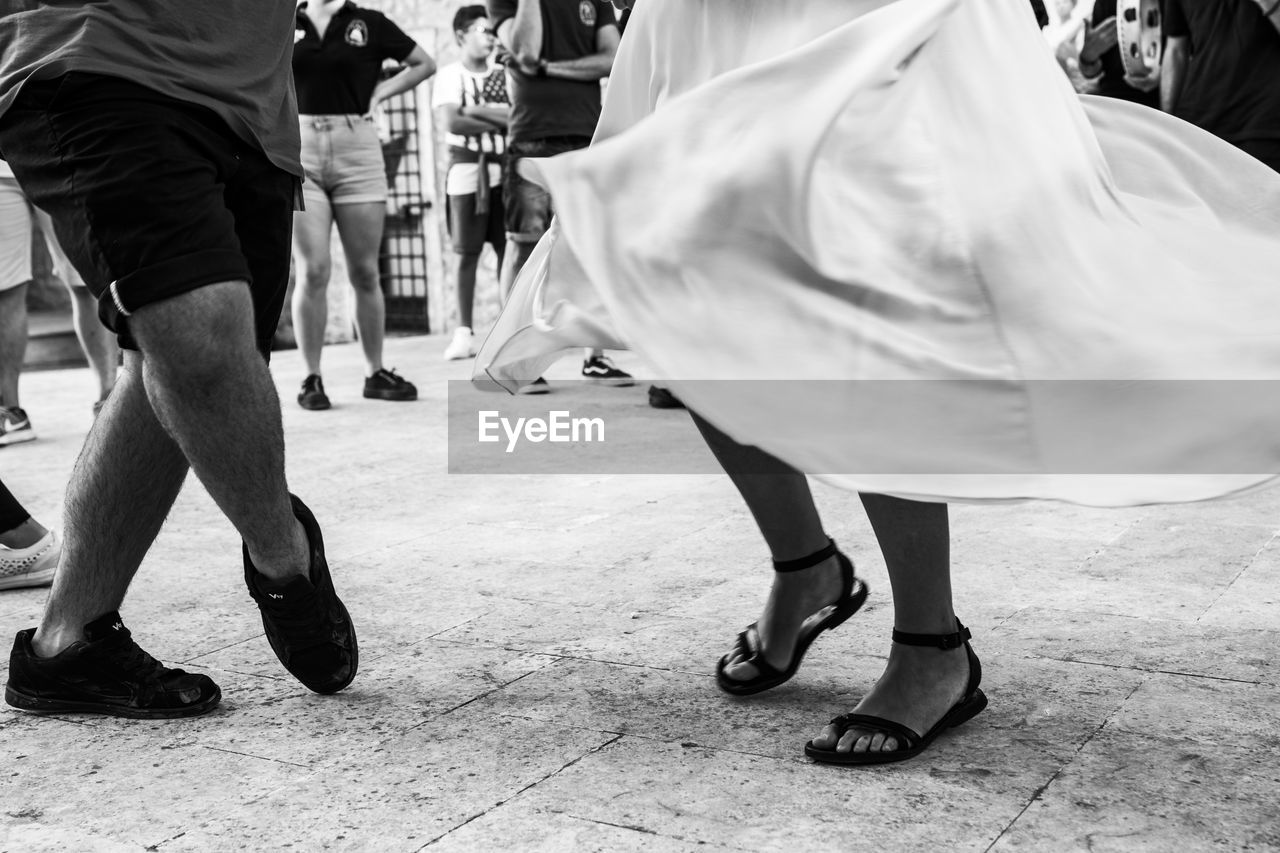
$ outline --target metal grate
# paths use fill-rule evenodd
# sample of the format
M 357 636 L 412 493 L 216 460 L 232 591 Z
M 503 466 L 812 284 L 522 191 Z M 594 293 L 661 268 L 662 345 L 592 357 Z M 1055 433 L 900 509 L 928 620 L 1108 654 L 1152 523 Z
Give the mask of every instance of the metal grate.
M 421 172 L 419 123 L 415 96 L 410 92 L 395 96 L 383 103 L 384 156 L 390 192 L 385 230 L 379 260 L 381 284 L 386 303 L 386 326 L 387 330 L 429 332 L 427 285 L 427 250 L 422 218 L 430 203 L 424 200 L 423 184 Z

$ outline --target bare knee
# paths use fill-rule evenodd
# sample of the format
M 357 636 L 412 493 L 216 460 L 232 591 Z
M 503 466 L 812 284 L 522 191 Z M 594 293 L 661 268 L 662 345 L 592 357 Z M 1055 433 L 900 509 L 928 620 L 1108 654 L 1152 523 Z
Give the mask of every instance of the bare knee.
M 299 263 L 297 267 L 298 271 L 295 292 L 309 296 L 313 296 L 325 293 L 331 274 L 331 265 L 326 262 L 311 261 Z
M 381 278 L 376 264 L 359 264 L 352 266 L 349 270 L 349 275 L 352 287 L 359 293 L 368 295 L 381 292 Z
M 258 359 L 255 342 L 254 311 L 249 289 L 244 281 L 221 283 L 200 288 L 138 309 L 129 319 L 129 327 L 142 352 L 148 372 L 166 381 L 190 388 L 203 387 L 233 379 L 243 371 L 245 359 Z

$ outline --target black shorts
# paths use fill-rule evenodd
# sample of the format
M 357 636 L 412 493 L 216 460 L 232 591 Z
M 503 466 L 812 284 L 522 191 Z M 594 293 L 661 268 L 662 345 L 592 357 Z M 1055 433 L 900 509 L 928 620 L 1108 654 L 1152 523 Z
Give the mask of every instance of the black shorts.
M 447 224 L 453 250 L 459 254 L 479 254 L 487 241 L 497 252 L 502 252 L 505 245 L 505 225 L 502 186 L 490 187 L 489 206 L 487 213 L 479 214 L 476 210 L 477 193 L 447 196 Z
M 506 228 L 508 239 L 517 243 L 536 243 L 549 228 L 553 212 L 551 197 L 542 187 L 522 177 L 516 168 L 519 160 L 526 157 L 536 158 L 549 157 L 586 147 L 590 144 L 590 137 L 564 136 L 511 143 L 506 149 L 503 184 L 506 209 Z
M 215 112 L 115 77 L 73 72 L 52 80 L 28 81 L 0 122 L 0 149 L 32 202 L 52 215 L 58 240 L 98 301 L 101 321 L 118 335 L 122 348 L 138 349 L 128 330 L 128 317 L 139 308 L 218 282 L 248 281 L 254 304 L 257 342 L 266 354 L 283 306 L 289 271 L 292 217 L 300 181 L 269 161 L 264 153 L 239 139 Z

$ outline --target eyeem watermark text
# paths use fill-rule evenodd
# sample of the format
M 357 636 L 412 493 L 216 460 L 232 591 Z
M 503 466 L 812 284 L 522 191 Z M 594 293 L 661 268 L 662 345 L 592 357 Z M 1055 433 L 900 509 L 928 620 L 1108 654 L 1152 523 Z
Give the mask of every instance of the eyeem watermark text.
M 602 418 L 572 417 L 569 411 L 549 411 L 547 418 L 533 417 L 521 417 L 514 419 L 503 417 L 495 410 L 480 410 L 478 414 L 478 441 L 482 443 L 496 443 L 506 439 L 506 453 L 512 453 L 521 440 L 537 443 L 545 442 L 558 443 L 582 443 L 601 442 L 605 440 L 604 422 Z

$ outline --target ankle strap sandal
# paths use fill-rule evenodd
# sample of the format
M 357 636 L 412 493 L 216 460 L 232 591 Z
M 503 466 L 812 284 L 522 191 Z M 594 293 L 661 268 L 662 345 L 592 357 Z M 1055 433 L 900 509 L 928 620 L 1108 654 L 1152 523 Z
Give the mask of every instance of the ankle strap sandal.
M 838 728 L 837 741 L 852 728 L 892 737 L 898 741 L 898 749 L 890 751 L 841 752 L 834 748 L 820 748 L 811 741 L 805 745 L 806 755 L 821 763 L 845 765 L 876 765 L 906 760 L 922 753 L 942 731 L 963 724 L 981 712 L 989 702 L 979 686 L 981 678 L 981 664 L 970 645 L 971 633 L 957 620 L 957 631 L 949 634 L 917 634 L 893 630 L 892 641 L 905 645 L 951 650 L 964 647 L 969 668 L 969 677 L 963 698 L 949 709 L 938 722 L 923 735 L 900 723 L 878 716 L 854 713 L 843 714 L 832 719 L 831 725 Z
M 807 556 L 792 560 L 772 562 L 777 573 L 792 573 L 815 567 L 834 556 L 840 567 L 842 578 L 842 591 L 837 599 L 806 619 L 797 638 L 795 649 L 785 668 L 779 670 L 766 660 L 762 641 L 756 623 L 750 625 L 738 635 L 734 652 L 721 658 L 716 667 L 717 685 L 727 693 L 740 696 L 756 694 L 780 685 L 795 675 L 810 645 L 823 632 L 836 628 L 860 609 L 867 599 L 869 587 L 855 576 L 853 565 L 829 538 L 827 546 Z M 740 655 L 757 670 L 756 677 L 746 680 L 737 680 L 729 677 L 725 670 L 729 660 Z

